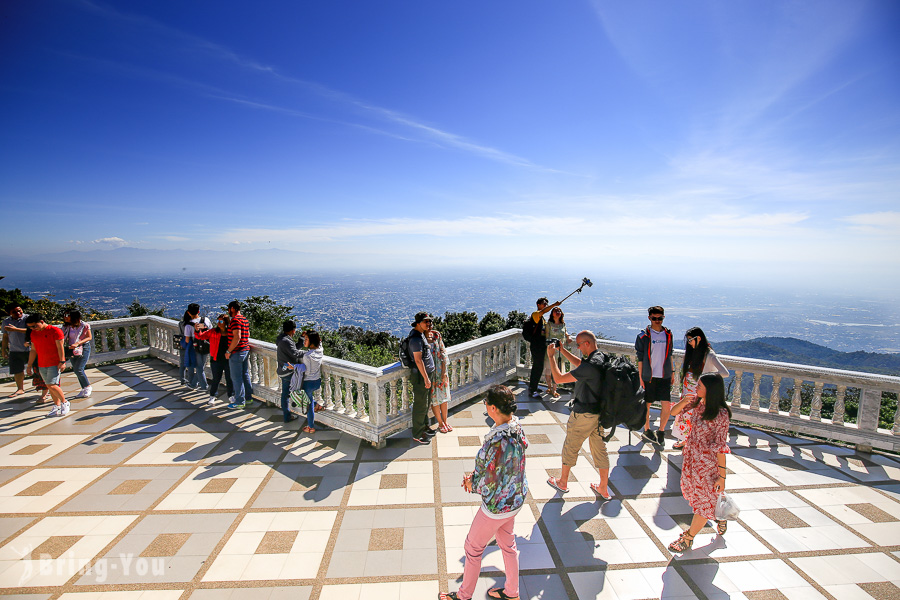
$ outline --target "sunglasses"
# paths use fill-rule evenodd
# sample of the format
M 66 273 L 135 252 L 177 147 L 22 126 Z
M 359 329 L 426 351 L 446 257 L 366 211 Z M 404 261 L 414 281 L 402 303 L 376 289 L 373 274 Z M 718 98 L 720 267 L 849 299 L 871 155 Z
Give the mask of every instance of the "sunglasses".
M 664 320 L 664 316 L 652 316 L 654 317 L 650 317 L 650 320 L 654 322 L 660 322 Z

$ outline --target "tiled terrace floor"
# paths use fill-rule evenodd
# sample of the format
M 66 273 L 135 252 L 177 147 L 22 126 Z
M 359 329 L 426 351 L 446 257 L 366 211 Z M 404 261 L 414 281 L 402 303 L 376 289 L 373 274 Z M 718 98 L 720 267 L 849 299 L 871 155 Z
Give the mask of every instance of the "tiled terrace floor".
M 487 429 L 480 403 L 458 408 L 450 419 L 456 430 L 426 447 L 412 447 L 407 433 L 379 451 L 335 431 L 321 431 L 313 437 L 298 432 L 299 420 L 285 427 L 277 410 L 257 404 L 249 411 L 205 406 L 205 395 L 180 387 L 172 367 L 154 359 L 90 370 L 95 395 L 72 403 L 73 412 L 65 418 L 46 419 L 47 406 L 35 407 L 33 393 L 10 401 L 11 383 L 0 389 L 0 596 L 29 598 L 169 600 L 226 598 L 314 600 L 434 599 L 440 589 L 456 589 L 462 573 L 463 541 L 479 501 L 458 487 Z M 602 505 L 586 486 L 596 478 L 586 450 L 573 470 L 569 494 L 562 498 L 544 482 L 557 470 L 567 411 L 563 403 L 522 402 L 521 418 L 531 443 L 527 464 L 531 493 L 516 522 L 521 564 L 521 598 L 534 599 L 732 598 L 809 600 L 818 598 L 898 600 L 900 588 L 900 462 L 881 456 L 862 456 L 844 448 L 732 427 L 728 483 L 744 511 L 722 539 L 707 529 L 696 540 L 695 549 L 675 560 L 665 547 L 688 521 L 690 510 L 679 493 L 680 454 L 669 447 L 661 454 L 620 432 L 611 446 L 613 500 Z M 498 548 L 488 547 L 476 599 L 501 578 Z M 64 378 L 65 389 L 74 395 L 75 379 L 69 372 Z

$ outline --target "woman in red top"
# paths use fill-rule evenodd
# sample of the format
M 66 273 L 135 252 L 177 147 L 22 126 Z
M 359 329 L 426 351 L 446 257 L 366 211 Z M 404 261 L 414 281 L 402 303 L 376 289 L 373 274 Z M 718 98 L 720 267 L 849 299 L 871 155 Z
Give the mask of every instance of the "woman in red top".
M 701 376 L 697 385 L 696 397 L 687 396 L 673 407 L 672 413 L 677 415 L 683 410 L 695 410 L 691 433 L 684 448 L 681 481 L 682 493 L 694 512 L 690 528 L 668 547 L 673 552 L 683 552 L 691 548 L 694 538 L 710 519 L 715 520 L 715 507 L 719 494 L 725 490 L 726 466 L 726 456 L 730 451 L 727 444 L 731 413 L 726 401 L 724 381 L 719 373 L 709 373 Z M 718 534 L 723 536 L 727 527 L 727 521 L 716 521 Z
M 218 387 L 223 375 L 225 380 L 229 402 L 234 402 L 234 389 L 229 368 L 228 361 L 225 357 L 228 347 L 228 337 L 227 332 L 230 318 L 225 314 L 220 314 L 217 318 L 216 328 L 206 330 L 205 324 L 199 323 L 195 326 L 194 335 L 195 339 L 208 341 L 210 346 L 210 365 L 212 373 L 212 379 L 209 384 L 209 397 L 208 404 L 214 404 L 217 400 Z

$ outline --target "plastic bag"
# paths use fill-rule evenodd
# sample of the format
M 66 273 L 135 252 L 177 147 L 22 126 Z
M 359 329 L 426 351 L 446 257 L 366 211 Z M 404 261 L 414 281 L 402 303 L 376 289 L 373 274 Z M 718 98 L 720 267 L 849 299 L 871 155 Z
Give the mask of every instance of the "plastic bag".
M 716 520 L 736 520 L 740 513 L 740 509 L 732 496 L 722 491 L 718 498 L 715 509 L 715 514 Z
M 291 392 L 290 393 L 289 397 L 294 406 L 299 408 L 302 414 L 306 414 L 311 400 L 304 390 L 296 390 Z

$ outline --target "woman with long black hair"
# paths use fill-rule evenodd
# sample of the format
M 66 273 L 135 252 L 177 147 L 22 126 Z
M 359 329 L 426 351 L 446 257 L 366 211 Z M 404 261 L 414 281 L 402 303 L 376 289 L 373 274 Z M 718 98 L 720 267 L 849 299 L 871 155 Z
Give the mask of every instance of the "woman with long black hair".
M 709 373 L 700 376 L 696 389 L 696 396 L 683 397 L 671 410 L 676 415 L 687 409 L 695 410 L 693 428 L 684 448 L 681 478 L 681 487 L 683 495 L 690 505 L 694 513 L 689 529 L 683 532 L 680 537 L 669 545 L 671 552 L 683 552 L 691 548 L 694 538 L 709 520 L 715 520 L 715 507 L 719 494 L 725 490 L 726 470 L 726 455 L 731 453 L 727 443 L 731 412 L 726 400 L 724 380 L 719 373 Z M 723 536 L 727 528 L 727 520 L 716 520 L 718 534 Z
M 728 377 L 729 371 L 718 359 L 702 329 L 698 327 L 691 327 L 685 334 L 685 354 L 681 371 L 682 381 L 681 400 L 690 397 L 696 397 L 697 383 L 701 375 L 708 373 L 717 373 L 724 377 Z M 673 435 L 680 440 L 674 444 L 674 449 L 682 449 L 690 433 L 693 415 L 693 411 L 685 410 L 676 416 L 672 431 Z

